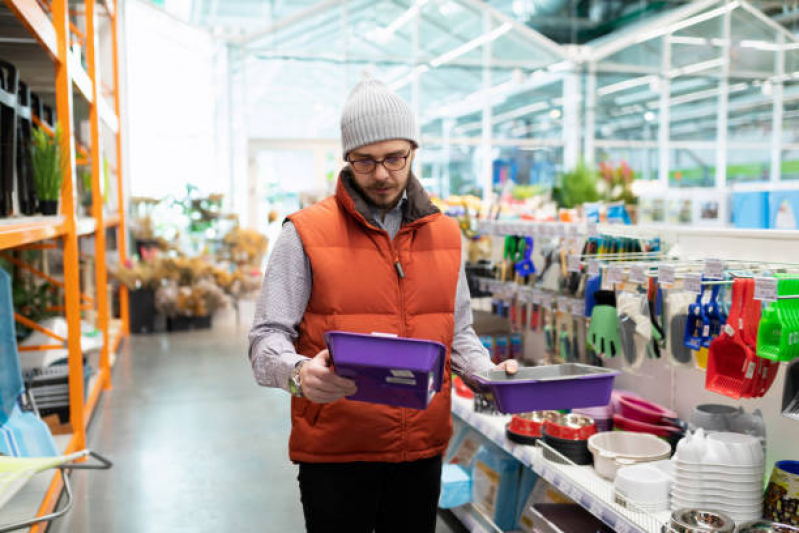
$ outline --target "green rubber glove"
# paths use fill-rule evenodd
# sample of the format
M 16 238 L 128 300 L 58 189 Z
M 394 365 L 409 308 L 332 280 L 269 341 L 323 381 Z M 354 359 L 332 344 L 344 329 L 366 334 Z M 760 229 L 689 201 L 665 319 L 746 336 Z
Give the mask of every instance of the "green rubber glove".
M 595 293 L 596 302 L 593 309 L 588 334 L 588 342 L 598 354 L 613 357 L 620 353 L 621 343 L 619 333 L 619 322 L 617 314 L 615 293 L 611 291 L 601 290 Z

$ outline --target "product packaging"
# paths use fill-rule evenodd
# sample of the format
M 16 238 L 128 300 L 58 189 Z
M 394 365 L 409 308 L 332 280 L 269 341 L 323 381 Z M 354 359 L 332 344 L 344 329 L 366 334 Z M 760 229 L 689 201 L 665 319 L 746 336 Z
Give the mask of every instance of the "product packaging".
M 513 529 L 516 521 L 517 498 L 519 481 L 520 463 L 505 452 L 491 444 L 487 443 L 481 447 L 476 456 L 472 474 L 473 504 L 491 518 L 498 527 L 503 530 Z
M 470 475 L 462 466 L 455 464 L 444 464 L 442 470 L 442 477 L 440 497 L 438 504 L 440 508 L 447 509 L 467 504 L 472 501 L 472 481 Z

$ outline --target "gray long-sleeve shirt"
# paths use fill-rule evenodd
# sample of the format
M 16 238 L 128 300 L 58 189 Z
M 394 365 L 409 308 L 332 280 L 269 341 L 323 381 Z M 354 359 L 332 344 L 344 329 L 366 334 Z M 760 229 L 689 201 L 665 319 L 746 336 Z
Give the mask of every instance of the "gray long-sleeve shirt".
M 290 221 L 284 225 L 270 256 L 261 292 L 257 304 L 253 325 L 249 334 L 249 355 L 256 381 L 261 386 L 281 388 L 288 391 L 288 382 L 291 372 L 297 363 L 308 358 L 296 353 L 294 342 L 298 335 L 298 326 L 304 314 L 311 294 L 312 280 L 311 266 L 298 233 Z M 454 334 L 452 350 L 452 363 L 455 370 L 466 375 L 489 369 L 494 366 L 488 354 L 473 329 L 469 289 L 462 266 L 458 277 L 454 314 Z M 383 219 L 375 213 L 374 219 L 393 239 L 400 228 L 405 198 L 395 208 L 386 213 Z

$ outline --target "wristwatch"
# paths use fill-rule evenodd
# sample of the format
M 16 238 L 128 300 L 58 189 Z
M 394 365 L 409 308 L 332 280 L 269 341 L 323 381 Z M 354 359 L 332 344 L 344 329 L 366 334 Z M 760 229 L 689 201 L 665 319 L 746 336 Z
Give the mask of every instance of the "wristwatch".
M 307 363 L 307 360 L 302 360 L 297 363 L 291 373 L 289 379 L 289 390 L 292 396 L 297 397 L 304 397 L 302 386 L 302 380 L 300 372 L 301 369 L 304 364 Z

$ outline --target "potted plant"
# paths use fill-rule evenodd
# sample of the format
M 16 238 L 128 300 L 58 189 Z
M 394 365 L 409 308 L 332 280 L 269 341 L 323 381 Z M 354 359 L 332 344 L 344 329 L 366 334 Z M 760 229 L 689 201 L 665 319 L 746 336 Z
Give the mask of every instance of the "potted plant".
M 62 154 L 61 145 L 61 130 L 57 125 L 53 138 L 41 127 L 35 128 L 32 133 L 31 154 L 35 188 L 42 214 L 49 215 L 57 214 L 60 194 L 66 159 Z

